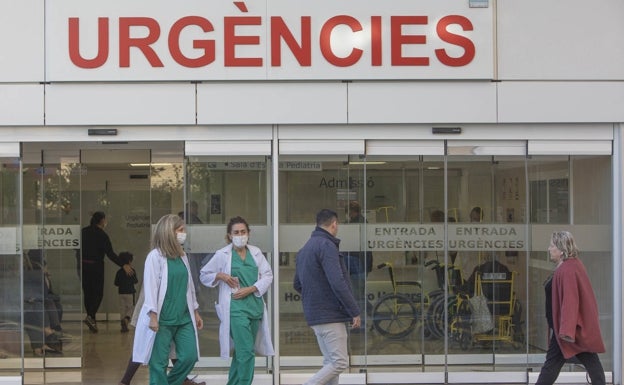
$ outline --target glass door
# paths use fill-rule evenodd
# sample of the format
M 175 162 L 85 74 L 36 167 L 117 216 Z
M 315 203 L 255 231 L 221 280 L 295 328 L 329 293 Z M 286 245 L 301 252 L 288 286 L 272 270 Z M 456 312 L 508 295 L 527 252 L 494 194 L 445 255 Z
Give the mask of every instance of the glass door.
M 78 262 L 80 244 L 81 204 L 80 185 L 83 172 L 77 150 L 43 151 L 41 146 L 24 148 L 23 205 L 23 222 L 24 292 L 29 294 L 25 297 L 24 320 L 24 329 L 27 337 L 24 341 L 25 359 L 40 360 L 42 367 L 80 367 L 82 354 L 81 298 L 80 272 Z
M 321 365 L 322 359 L 314 332 L 307 324 L 302 311 L 301 297 L 293 288 L 296 254 L 309 238 L 316 225 L 315 220 L 316 214 L 322 209 L 329 209 L 337 212 L 339 224 L 337 237 L 341 240 L 340 251 L 344 258 L 354 296 L 361 310 L 362 327 L 349 330 L 349 347 L 352 367 L 362 369 L 366 367 L 367 338 L 371 333 L 373 323 L 367 315 L 371 313 L 375 298 L 370 298 L 370 292 L 388 291 L 388 287 L 369 287 L 368 277 L 375 263 L 373 254 L 366 247 L 366 232 L 367 226 L 384 216 L 384 212 L 378 213 L 369 210 L 368 202 L 377 199 L 381 207 L 386 205 L 390 198 L 371 194 L 370 184 L 380 183 L 368 178 L 366 166 L 357 154 L 316 156 L 308 155 L 285 155 L 280 157 L 279 170 L 279 234 L 280 238 L 279 253 L 279 281 L 276 286 L 280 291 L 280 346 L 282 371 L 292 367 L 305 367 Z
M 82 229 L 90 226 L 91 220 L 102 213 L 107 221 L 103 230 L 110 239 L 114 256 L 126 252 L 134 256 L 132 263 L 139 282 L 135 287 L 138 293 L 142 283 L 144 261 L 150 247 L 151 225 L 165 213 L 179 213 L 183 206 L 183 193 L 182 152 L 180 143 L 155 144 L 146 142 L 118 144 L 111 148 L 99 143 L 29 143 L 24 145 L 25 168 L 23 186 L 24 285 L 25 289 L 37 294 L 25 313 L 25 354 L 28 359 L 37 359 L 42 363 L 31 366 L 60 367 L 81 367 L 84 360 L 97 358 L 102 333 L 120 333 L 120 342 L 130 352 L 132 348 L 132 333 L 122 333 L 121 319 L 129 315 L 120 308 L 118 289 L 114 283 L 119 266 L 106 256 L 100 264 L 103 275 L 103 292 L 96 302 L 86 299 L 84 287 L 94 280 L 85 275 L 85 263 L 93 263 L 90 258 L 83 258 Z M 94 319 L 98 333 L 85 325 L 86 308 L 97 302 Z
M 219 358 L 220 354 L 219 331 L 221 321 L 229 323 L 229 319 L 220 321 L 215 308 L 219 302 L 218 287 L 207 287 L 199 282 L 199 272 L 203 266 L 211 260 L 217 251 L 229 245 L 229 241 L 226 235 L 231 218 L 240 217 L 249 225 L 249 237 L 248 244 L 259 248 L 273 270 L 275 266 L 273 251 L 273 238 L 271 194 L 272 189 L 270 147 L 269 142 L 264 142 L 257 148 L 248 151 L 244 142 L 236 142 L 229 152 L 223 143 L 193 143 L 187 142 L 186 179 L 185 203 L 180 214 L 186 219 L 188 236 L 185 245 L 195 283 L 201 312 L 204 316 L 204 330 L 199 334 L 201 358 L 198 367 L 225 368 L 229 367 L 229 363 Z M 266 377 L 270 382 L 273 358 L 256 355 L 255 379 Z M 273 291 L 272 287 L 262 296 L 268 308 L 268 321 L 272 331 Z M 239 154 L 235 156 L 208 156 L 216 151 Z
M 20 289 L 22 265 L 21 234 L 19 230 L 21 226 L 20 210 L 21 206 L 21 184 L 22 166 L 17 154 L 18 143 L 15 143 L 15 157 L 0 157 L 0 210 L 2 214 L 0 222 L 0 295 L 3 306 L 0 315 L 0 377 L 20 377 L 23 371 L 22 350 L 22 341 L 27 338 L 22 335 L 22 322 L 21 311 L 26 305 L 23 300 L 23 295 Z

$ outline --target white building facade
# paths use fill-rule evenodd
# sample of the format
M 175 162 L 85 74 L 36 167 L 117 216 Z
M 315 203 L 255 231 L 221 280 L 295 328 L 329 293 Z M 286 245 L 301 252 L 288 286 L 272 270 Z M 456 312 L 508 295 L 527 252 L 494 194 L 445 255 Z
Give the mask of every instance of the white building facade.
M 115 250 L 132 250 L 139 274 L 149 246 L 149 229 L 164 214 L 177 213 L 197 204 L 200 223 L 189 223 L 188 252 L 200 265 L 224 244 L 225 224 L 239 214 L 251 224 L 253 244 L 260 246 L 273 266 L 276 281 L 267 298 L 277 356 L 257 358 L 256 382 L 300 384 L 322 364 L 313 332 L 304 323 L 299 295 L 291 288 L 296 255 L 314 227 L 314 215 L 321 207 L 336 210 L 345 223 L 340 226 L 341 251 L 360 260 L 372 258 L 367 272 L 351 272 L 352 285 L 366 319 L 365 330 L 349 335 L 351 370 L 341 381 L 355 384 L 422 383 L 535 383 L 547 346 L 543 283 L 553 271 L 546 252 L 551 231 L 566 229 L 575 235 L 596 294 L 606 352 L 600 356 L 610 383 L 622 384 L 622 164 L 624 102 L 624 0 L 597 1 L 427 0 L 344 1 L 260 0 L 235 2 L 150 0 L 93 2 L 81 0 L 11 0 L 0 3 L 0 178 L 0 253 L 3 257 L 0 333 L 17 337 L 0 339 L 6 359 L 0 360 L 0 377 L 21 384 L 24 368 L 79 368 L 82 364 L 81 337 L 72 341 L 77 347 L 62 357 L 33 357 L 29 352 L 33 337 L 24 331 L 30 324 L 23 258 L 34 248 L 42 251 L 70 325 L 84 318 L 75 256 L 80 244 L 80 231 L 95 210 L 106 211 Z M 487 295 L 495 328 L 476 334 L 463 301 L 481 293 Z M 224 367 L 214 342 L 217 326 L 202 331 L 200 367 L 209 374 Z M 100 319 L 119 320 L 112 281 L 106 288 Z M 214 318 L 214 292 L 202 287 L 198 292 L 203 311 Z M 586 383 L 583 368 L 569 363 L 565 375 L 569 383 Z M 356 200 L 366 221 L 348 224 L 347 209 Z M 9 288 L 22 287 L 18 299 Z

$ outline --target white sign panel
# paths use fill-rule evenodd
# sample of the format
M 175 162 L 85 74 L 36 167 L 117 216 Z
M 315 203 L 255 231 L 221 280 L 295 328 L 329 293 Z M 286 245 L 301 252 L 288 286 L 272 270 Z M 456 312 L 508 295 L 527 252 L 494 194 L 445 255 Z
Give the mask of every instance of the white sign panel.
M 409 250 L 434 251 L 444 250 L 444 224 L 421 224 L 397 223 L 395 224 L 368 224 L 367 229 L 367 241 L 368 249 L 374 251 L 405 251 Z M 464 224 L 448 224 L 448 250 L 494 251 L 521 250 L 526 249 L 526 233 L 524 225 L 508 224 L 481 224 L 468 223 Z
M 0 255 L 13 255 L 17 253 L 17 232 L 15 227 L 5 227 L 0 229 Z
M 251 80 L 391 79 L 491 79 L 493 75 L 493 11 L 489 8 L 470 8 L 468 1 L 444 0 L 363 0 L 356 2 L 345 0 L 250 0 L 246 1 L 200 0 L 113 0 L 96 2 L 80 0 L 56 0 L 46 4 L 46 68 L 48 81 Z
M 48 225 L 44 226 L 32 225 L 27 225 L 23 227 L 23 239 L 24 249 L 38 249 L 42 248 L 49 249 L 76 249 L 80 248 L 80 242 L 81 230 L 79 225 Z

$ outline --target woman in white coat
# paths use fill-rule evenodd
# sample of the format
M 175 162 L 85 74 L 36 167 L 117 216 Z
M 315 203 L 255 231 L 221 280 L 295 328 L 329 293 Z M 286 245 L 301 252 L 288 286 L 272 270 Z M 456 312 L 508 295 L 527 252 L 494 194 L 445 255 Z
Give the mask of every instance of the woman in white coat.
M 226 238 L 229 245 L 217 251 L 207 264 L 201 269 L 200 280 L 205 286 L 212 287 L 219 286 L 219 297 L 216 310 L 220 320 L 219 335 L 221 358 L 228 359 L 231 348 L 231 341 L 235 345 L 228 377 L 228 385 L 250 385 L 253 379 L 256 352 L 262 355 L 274 355 L 270 334 L 266 306 L 262 297 L 268 290 L 273 280 L 273 275 L 269 264 L 259 248 L 248 244 L 249 224 L 241 217 L 234 217 L 228 223 Z
M 133 361 L 149 365 L 150 385 L 181 385 L 199 358 L 199 347 L 196 330 L 203 328 L 203 321 L 200 316 L 193 283 L 187 258 L 181 246 L 186 238 L 184 221 L 179 216 L 171 214 L 163 216 L 157 223 L 152 236 L 152 250 L 148 255 L 145 262 L 143 288 L 145 299 L 137 320 L 133 351 Z M 177 360 L 168 374 L 167 372 L 171 342 L 175 343 L 175 351 Z

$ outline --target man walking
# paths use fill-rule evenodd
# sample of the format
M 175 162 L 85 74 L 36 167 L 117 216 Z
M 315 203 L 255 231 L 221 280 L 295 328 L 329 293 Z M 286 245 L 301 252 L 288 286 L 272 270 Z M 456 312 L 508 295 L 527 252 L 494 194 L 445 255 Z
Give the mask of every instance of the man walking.
M 305 319 L 310 327 L 314 330 L 319 346 L 324 358 L 322 368 L 304 384 L 307 385 L 318 385 L 325 384 L 338 385 L 339 374 L 348 368 L 347 335 L 346 322 L 352 321 L 352 328 L 359 328 L 361 323 L 360 312 L 350 286 L 348 273 L 343 258 L 339 253 L 339 246 L 340 240 L 336 237 L 338 230 L 338 218 L 336 212 L 328 209 L 323 209 L 316 215 L 316 227 L 308 241 L 298 253 L 296 259 L 296 270 L 294 280 L 294 289 L 301 294 Z

